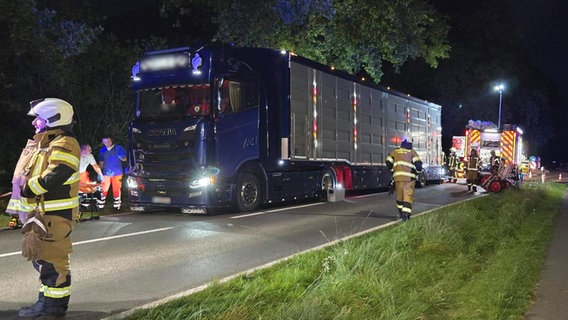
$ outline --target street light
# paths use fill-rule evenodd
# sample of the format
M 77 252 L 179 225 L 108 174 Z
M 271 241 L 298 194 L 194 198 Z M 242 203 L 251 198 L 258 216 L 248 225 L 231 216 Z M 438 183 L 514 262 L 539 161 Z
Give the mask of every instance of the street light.
M 502 101 L 502 97 L 503 91 L 505 87 L 503 84 L 499 84 L 495 86 L 495 90 L 498 91 L 499 91 L 499 110 L 498 125 L 498 129 L 502 128 L 501 127 L 501 117 Z

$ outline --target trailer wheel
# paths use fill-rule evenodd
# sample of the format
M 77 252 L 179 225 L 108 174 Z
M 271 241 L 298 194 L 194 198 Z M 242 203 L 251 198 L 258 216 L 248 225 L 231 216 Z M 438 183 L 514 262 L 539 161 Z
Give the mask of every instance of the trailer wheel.
M 416 182 L 416 187 L 418 188 L 422 188 L 426 186 L 427 182 L 426 176 L 424 172 L 421 172 L 418 176 Z
M 502 188 L 501 182 L 497 180 L 496 180 L 489 182 L 489 191 L 496 193 L 500 192 Z
M 262 188 L 260 183 L 258 179 L 255 175 L 249 173 L 241 174 L 237 180 L 236 189 L 236 205 L 238 210 L 242 212 L 252 211 L 257 209 L 261 202 Z
M 320 184 L 321 188 L 321 192 L 319 196 L 320 201 L 326 201 L 327 199 L 328 190 L 335 188 L 336 184 L 335 176 L 332 170 L 326 170 L 328 171 L 324 171 L 321 177 Z

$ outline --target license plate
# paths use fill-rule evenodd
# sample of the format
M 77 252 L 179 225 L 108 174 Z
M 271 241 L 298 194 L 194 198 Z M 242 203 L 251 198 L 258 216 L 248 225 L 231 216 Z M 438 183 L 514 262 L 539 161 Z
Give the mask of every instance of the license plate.
M 152 201 L 153 203 L 162 204 L 171 204 L 171 198 L 167 197 L 152 197 Z

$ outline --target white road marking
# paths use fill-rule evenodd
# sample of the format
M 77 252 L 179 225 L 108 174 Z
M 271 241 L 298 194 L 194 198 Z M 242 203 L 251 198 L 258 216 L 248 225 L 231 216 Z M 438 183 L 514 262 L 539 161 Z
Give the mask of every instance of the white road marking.
M 270 213 L 275 212 L 283 211 L 313 206 L 324 204 L 324 202 L 320 202 L 311 204 L 304 205 L 291 207 L 275 209 L 274 210 L 262 211 L 249 214 L 240 215 L 236 216 L 230 217 L 232 219 L 236 219 L 254 216 Z
M 163 228 L 155 229 L 132 233 L 113 236 L 82 241 L 72 243 L 74 244 L 72 245 L 78 245 L 97 242 L 111 240 L 121 238 L 134 236 L 151 233 L 170 230 L 171 229 L 176 228 L 174 227 L 167 227 Z M 17 255 L 21 255 L 21 251 L 17 251 L 19 252 L 14 252 L 2 254 L 0 254 L 0 258 Z

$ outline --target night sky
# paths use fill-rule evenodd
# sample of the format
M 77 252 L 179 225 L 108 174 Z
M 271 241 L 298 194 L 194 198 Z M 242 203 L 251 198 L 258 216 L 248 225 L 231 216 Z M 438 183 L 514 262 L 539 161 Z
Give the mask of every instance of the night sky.
M 510 7 L 512 16 L 521 29 L 525 37 L 528 50 L 536 66 L 555 83 L 559 91 L 567 102 L 568 100 L 568 1 L 560 0 L 541 0 L 537 1 L 529 0 L 514 0 Z M 566 112 L 566 106 L 559 111 Z

